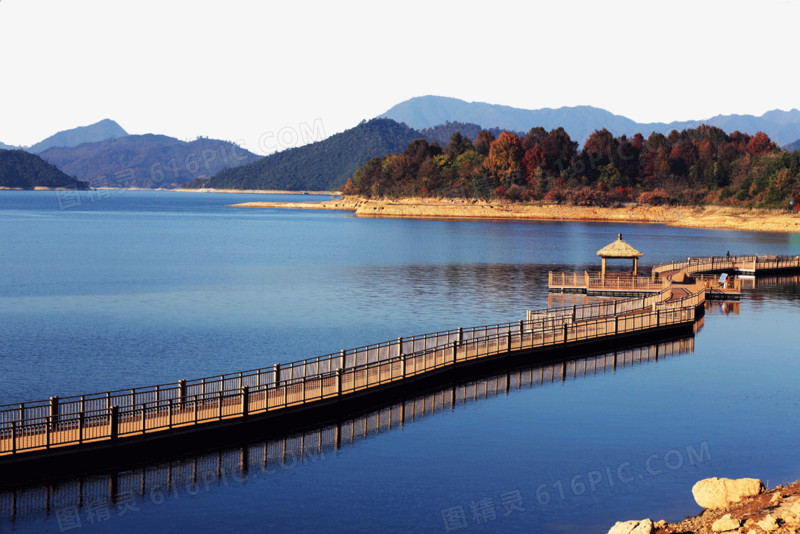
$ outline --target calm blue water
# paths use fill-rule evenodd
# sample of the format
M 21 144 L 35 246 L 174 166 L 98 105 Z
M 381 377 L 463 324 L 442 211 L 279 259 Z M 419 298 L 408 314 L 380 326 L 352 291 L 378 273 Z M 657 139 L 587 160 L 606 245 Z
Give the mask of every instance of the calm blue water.
M 125 191 L 66 198 L 59 192 L 0 192 L 0 404 L 166 382 L 264 366 L 411 334 L 521 319 L 526 309 L 547 306 L 547 270 L 594 268 L 598 263 L 595 252 L 618 234 L 644 253 L 644 265 L 709 254 L 754 253 L 800 254 L 800 236 L 672 228 L 658 225 L 567 223 L 469 222 L 357 218 L 345 212 L 229 208 L 225 205 L 265 196 Z M 792 284 L 751 290 L 742 300 L 739 314 L 709 313 L 692 354 L 469 404 L 324 455 L 324 459 L 154 502 L 146 497 L 121 516 L 115 509 L 91 522 L 84 509 L 79 532 L 195 531 L 316 532 L 604 532 L 617 520 L 647 517 L 675 520 L 698 510 L 689 493 L 694 481 L 709 476 L 754 476 L 774 484 L 800 478 L 800 399 L 796 325 L 800 319 L 800 286 Z M 64 526 L 52 512 L 19 517 L 12 523 L 0 514 L 0 531 L 59 532 Z M 307 196 L 279 199 L 318 200 Z

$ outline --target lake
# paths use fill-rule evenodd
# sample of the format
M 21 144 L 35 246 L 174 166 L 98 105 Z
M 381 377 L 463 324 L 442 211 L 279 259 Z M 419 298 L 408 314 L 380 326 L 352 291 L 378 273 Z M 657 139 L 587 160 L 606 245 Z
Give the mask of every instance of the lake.
M 0 200 L 0 404 L 175 381 L 270 365 L 413 334 L 523 319 L 526 310 L 547 307 L 547 271 L 599 269 L 596 251 L 622 234 L 625 240 L 644 253 L 642 266 L 712 254 L 800 254 L 799 235 L 675 228 L 658 225 L 549 222 L 495 222 L 357 218 L 348 212 L 233 208 L 226 205 L 256 200 L 313 201 L 320 197 L 181 193 L 160 191 L 30 192 L 1 191 Z M 273 467 L 245 470 L 223 450 L 216 461 L 232 461 L 231 476 L 205 478 L 193 485 L 174 484 L 168 492 L 134 492 L 130 501 L 85 503 L 78 509 L 54 502 L 49 509 L 9 515 L 7 495 L 0 513 L 0 530 L 19 532 L 253 531 L 258 532 L 606 532 L 615 521 L 645 518 L 676 520 L 698 511 L 690 487 L 700 478 L 754 476 L 774 485 L 800 478 L 800 399 L 796 328 L 800 319 L 800 284 L 791 280 L 758 281 L 735 306 L 711 306 L 694 341 L 673 356 L 581 376 L 581 362 L 567 380 L 517 388 L 444 409 L 431 409 L 412 423 L 387 429 L 367 417 L 364 424 L 375 428 L 339 448 L 302 446 Z M 462 388 L 487 392 L 488 379 Z M 195 459 L 174 459 L 174 469 L 183 468 Z M 263 444 L 249 444 L 248 455 Z

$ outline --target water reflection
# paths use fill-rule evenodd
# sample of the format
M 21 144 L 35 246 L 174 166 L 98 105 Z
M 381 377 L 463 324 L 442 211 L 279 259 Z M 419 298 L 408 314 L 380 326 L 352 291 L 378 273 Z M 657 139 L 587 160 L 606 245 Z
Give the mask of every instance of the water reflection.
M 44 514 L 48 518 L 54 514 L 59 522 L 95 513 L 99 509 L 118 512 L 126 508 L 135 509 L 142 505 L 167 503 L 184 495 L 195 495 L 217 487 L 248 483 L 276 476 L 290 469 L 324 460 L 328 454 L 372 437 L 468 404 L 522 390 L 541 388 L 554 384 L 621 370 L 639 365 L 694 352 L 694 337 L 682 337 L 662 342 L 531 367 L 526 367 L 461 382 L 386 405 L 355 417 L 302 432 L 184 457 L 156 464 L 145 465 L 129 470 L 102 473 L 34 485 L 10 487 L 0 490 L 0 518 L 13 522 L 31 516 Z
M 766 301 L 776 300 L 789 301 L 796 301 L 800 300 L 800 275 L 794 275 L 772 276 L 767 275 L 754 278 L 742 278 L 742 285 L 743 289 L 751 289 L 748 293 L 748 298 L 756 303 L 762 303 Z

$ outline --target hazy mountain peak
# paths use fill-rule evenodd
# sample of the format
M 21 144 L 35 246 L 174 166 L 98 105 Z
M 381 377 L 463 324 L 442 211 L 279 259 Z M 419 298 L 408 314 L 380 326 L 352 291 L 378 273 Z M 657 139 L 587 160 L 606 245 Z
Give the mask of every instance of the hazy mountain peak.
M 59 132 L 30 147 L 28 150 L 34 153 L 39 153 L 53 147 L 74 147 L 84 143 L 103 141 L 109 139 L 115 139 L 129 135 L 118 123 L 110 119 L 104 119 L 96 123 Z
M 625 134 L 629 136 L 640 133 L 646 137 L 654 131 L 667 134 L 673 129 L 679 130 L 697 127 L 704 123 L 721 128 L 729 133 L 738 130 L 752 135 L 759 131 L 763 131 L 779 144 L 789 143 L 800 138 L 800 111 L 793 109 L 789 111 L 775 110 L 769 111 L 758 117 L 751 115 L 719 115 L 703 120 L 678 121 L 667 123 L 639 123 L 601 108 L 586 105 L 556 108 L 526 109 L 480 102 L 469 102 L 449 97 L 429 95 L 409 99 L 394 106 L 380 116 L 406 123 L 409 127 L 421 130 L 449 122 L 474 123 L 484 128 L 499 128 L 523 133 L 538 125 L 548 130 L 563 127 L 575 141 L 583 143 L 593 131 L 605 128 L 617 136 Z

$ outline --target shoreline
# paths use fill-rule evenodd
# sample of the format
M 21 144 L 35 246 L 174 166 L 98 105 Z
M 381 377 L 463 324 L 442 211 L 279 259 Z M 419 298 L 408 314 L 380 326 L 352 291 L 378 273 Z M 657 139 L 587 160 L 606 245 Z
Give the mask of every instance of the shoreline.
M 695 502 L 703 509 L 699 513 L 674 522 L 664 520 L 654 521 L 650 519 L 620 521 L 611 527 L 607 534 L 693 534 L 738 533 L 759 534 L 769 533 L 780 534 L 797 533 L 800 529 L 800 480 L 768 489 L 761 480 L 752 478 L 732 479 L 714 477 L 699 481 L 691 488 Z
M 162 189 L 165 190 L 180 192 L 205 193 L 219 193 L 232 194 L 236 193 L 243 194 L 262 194 L 285 195 L 307 195 L 330 196 L 340 195 L 340 192 L 321 191 L 303 190 L 299 191 L 279 190 L 249 190 L 227 189 L 204 188 L 198 189 L 176 188 L 174 189 Z
M 341 192 L 320 191 L 304 190 L 300 191 L 278 190 L 249 190 L 227 189 L 217 189 L 213 188 L 205 189 L 167 188 L 125 187 L 90 187 L 82 191 L 102 190 L 119 191 L 154 191 L 158 192 L 165 191 L 196 193 L 250 194 L 292 195 L 341 196 Z M 0 191 L 75 191 L 76 189 L 64 187 L 56 187 L 36 186 L 33 188 L 28 188 L 0 186 Z
M 425 199 L 413 198 L 393 200 L 379 200 L 356 197 L 316 202 L 250 202 L 230 205 L 230 207 L 333 210 L 353 212 L 358 217 L 485 220 L 541 221 L 573 221 L 664 224 L 670 226 L 724 230 L 787 233 L 800 233 L 800 213 L 791 213 L 778 210 L 751 209 L 715 206 L 689 207 L 677 207 L 638 205 L 612 208 L 588 207 L 551 204 L 535 205 L 456 199 Z

